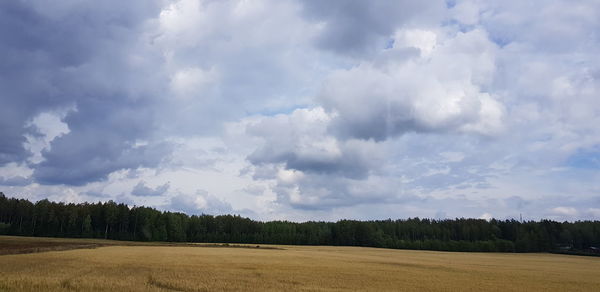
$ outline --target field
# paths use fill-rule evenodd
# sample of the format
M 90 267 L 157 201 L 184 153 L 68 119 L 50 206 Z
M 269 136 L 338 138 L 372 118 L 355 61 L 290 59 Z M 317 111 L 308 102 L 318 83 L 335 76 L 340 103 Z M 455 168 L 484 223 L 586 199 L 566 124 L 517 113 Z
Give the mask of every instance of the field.
M 323 291 L 358 290 L 385 291 L 593 291 L 600 291 L 600 258 L 546 254 L 454 253 L 381 249 L 352 247 L 292 246 L 195 245 L 151 244 L 97 240 L 49 239 L 10 237 L 0 236 L 0 278 L 0 290 L 35 291 L 205 291 L 275 291 L 290 290 Z

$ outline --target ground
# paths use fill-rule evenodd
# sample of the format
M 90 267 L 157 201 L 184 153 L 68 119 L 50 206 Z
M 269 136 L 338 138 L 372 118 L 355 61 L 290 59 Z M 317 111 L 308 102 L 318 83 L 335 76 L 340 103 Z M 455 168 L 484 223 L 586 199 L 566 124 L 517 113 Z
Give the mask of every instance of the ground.
M 143 244 L 98 240 L 40 239 L 13 237 L 0 237 L 0 251 L 6 251 L 0 257 L 0 290 L 51 291 L 71 290 L 82 291 L 273 291 L 291 290 L 314 291 L 368 290 L 377 291 L 600 291 L 600 258 L 549 254 L 456 253 L 381 249 L 373 248 L 309 246 L 203 245 Z M 56 244 L 58 250 L 23 254 L 7 254 L 6 249 L 21 241 L 24 246 Z

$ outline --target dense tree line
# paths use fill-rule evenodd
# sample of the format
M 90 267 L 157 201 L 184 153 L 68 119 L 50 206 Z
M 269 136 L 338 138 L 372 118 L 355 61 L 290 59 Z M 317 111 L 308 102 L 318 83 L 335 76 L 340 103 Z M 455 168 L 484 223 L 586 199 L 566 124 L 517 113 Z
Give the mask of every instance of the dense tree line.
M 413 219 L 364 221 L 346 220 L 335 222 L 309 222 L 299 223 L 284 221 L 261 222 L 233 215 L 188 215 L 175 212 L 164 212 L 148 207 L 130 207 L 110 201 L 106 202 L 74 204 L 57 203 L 44 200 L 33 203 L 24 199 L 8 198 L 0 192 L 0 234 L 12 235 L 63 237 L 80 237 L 143 241 L 206 242 L 268 244 L 325 245 L 363 246 L 408 249 L 419 249 L 453 251 L 481 251 L 526 252 L 550 251 L 566 246 L 581 250 L 600 245 L 600 221 L 557 222 L 548 220 L 520 222 L 515 220 L 454 219 L 450 220 Z

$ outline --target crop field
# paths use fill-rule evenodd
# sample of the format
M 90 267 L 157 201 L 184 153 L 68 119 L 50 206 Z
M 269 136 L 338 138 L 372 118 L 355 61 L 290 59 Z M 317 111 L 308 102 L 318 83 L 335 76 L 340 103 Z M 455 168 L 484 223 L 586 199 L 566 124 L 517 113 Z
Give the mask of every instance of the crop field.
M 600 258 L 546 254 L 458 253 L 398 250 L 354 247 L 224 245 L 216 244 L 145 244 L 113 241 L 9 237 L 0 236 L 0 291 L 255 291 L 331 291 L 354 290 L 389 291 L 600 291 Z

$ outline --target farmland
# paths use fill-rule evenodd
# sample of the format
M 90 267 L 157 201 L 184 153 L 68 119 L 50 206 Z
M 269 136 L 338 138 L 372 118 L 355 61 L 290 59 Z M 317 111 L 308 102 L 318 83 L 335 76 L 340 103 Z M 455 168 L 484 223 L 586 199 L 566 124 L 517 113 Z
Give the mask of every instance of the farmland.
M 526 291 L 538 290 L 553 291 L 600 291 L 600 258 L 544 254 L 467 253 L 397 250 L 355 247 L 223 245 L 140 243 L 94 240 L 0 237 L 0 247 L 4 247 L 4 255 L 0 255 L 0 290 L 50 291 L 85 290 L 108 291 L 165 291 L 308 290 L 312 291 L 367 290 L 377 291 L 388 290 L 420 291 L 433 290 L 452 290 Z M 24 254 L 15 243 L 20 241 L 30 248 L 38 244 L 46 247 L 42 252 Z

